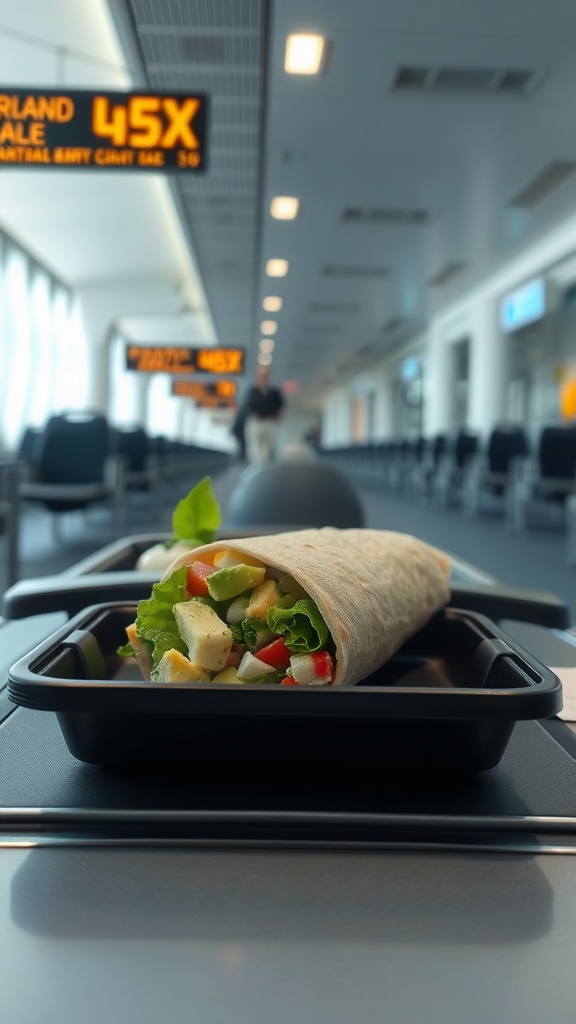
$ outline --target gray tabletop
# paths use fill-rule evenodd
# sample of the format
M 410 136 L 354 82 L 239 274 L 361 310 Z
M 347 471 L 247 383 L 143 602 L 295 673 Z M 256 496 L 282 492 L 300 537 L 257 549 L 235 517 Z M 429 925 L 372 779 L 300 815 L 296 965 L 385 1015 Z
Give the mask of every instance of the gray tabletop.
M 576 996 L 573 945 L 576 928 L 576 860 L 571 856 L 210 850 L 52 849 L 0 849 L 0 933 L 3 1019 L 12 1024 L 93 1024 L 223 1022 L 242 1024 L 313 1022 L 380 1024 L 521 1022 L 573 1024 Z

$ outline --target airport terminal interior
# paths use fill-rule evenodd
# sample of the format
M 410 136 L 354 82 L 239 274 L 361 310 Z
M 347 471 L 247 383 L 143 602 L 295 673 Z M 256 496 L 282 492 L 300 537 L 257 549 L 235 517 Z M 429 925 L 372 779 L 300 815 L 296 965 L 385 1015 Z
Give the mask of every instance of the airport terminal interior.
M 12 930 L 48 943 L 58 978 L 65 975 L 55 944 L 72 951 L 79 935 L 98 946 L 105 977 L 115 975 L 102 1004 L 107 1021 L 195 1020 L 184 1008 L 194 982 L 202 992 L 202 1021 L 572 1021 L 576 994 L 568 951 L 576 928 L 571 879 L 576 836 L 576 4 L 572 0 L 0 0 L 0 937 Z M 339 752 L 336 768 L 348 778 L 339 798 L 327 790 L 240 786 L 236 796 L 186 785 L 166 772 L 146 788 L 100 760 L 113 713 L 42 729 L 36 696 L 22 697 L 40 661 L 26 656 L 90 605 L 144 599 L 163 572 L 138 577 L 133 551 L 190 539 L 173 517 L 178 504 L 208 477 L 219 508 L 217 531 L 226 539 L 290 533 L 307 528 L 369 529 L 408 534 L 450 556 L 452 596 L 434 611 L 448 633 L 453 616 L 486 615 L 483 639 L 467 666 L 465 640 L 447 651 L 425 631 L 404 634 L 389 663 L 406 657 L 425 711 L 395 712 L 402 728 L 436 719 L 438 687 L 524 699 L 533 687 L 508 747 L 482 765 L 467 730 L 455 746 L 482 781 L 419 784 L 363 741 L 350 710 L 351 750 L 366 760 L 362 778 Z M 285 934 L 259 916 L 267 884 L 254 892 L 244 932 L 222 898 L 217 924 L 184 879 L 186 857 L 227 842 L 232 878 L 242 857 L 266 878 L 266 850 L 279 859 Z M 304 951 L 310 923 L 330 907 L 334 849 L 366 857 L 365 919 L 355 915 L 358 880 L 348 890 L 347 931 L 333 939 L 342 966 L 350 953 L 351 991 L 327 1000 L 329 932 L 312 924 L 310 943 L 323 966 L 319 976 L 307 974 Z M 99 872 L 90 844 L 124 847 L 93 931 L 77 923 L 100 905 L 93 882 L 68 897 L 65 872 L 54 871 L 64 917 L 35 858 L 31 891 L 27 863 L 5 858 L 41 843 L 86 850 L 85 877 Z M 92 1005 L 79 1017 L 83 987 L 95 985 L 86 949 L 79 952 L 77 989 L 51 990 L 40 952 L 37 969 L 51 993 L 47 1007 L 16 967 L 10 991 L 13 1024 L 104 1020 Z M 142 876 L 158 882 L 151 848 L 164 858 L 173 841 L 184 870 L 175 872 L 186 894 L 179 912 L 160 883 L 157 918 L 127 896 L 126 921 L 110 907 L 130 879 L 129 858 L 150 856 Z M 393 904 L 399 938 L 369 915 L 370 893 L 382 893 L 379 855 L 397 856 L 398 879 L 415 886 L 423 905 L 415 939 L 410 899 L 398 904 L 390 875 L 383 916 Z M 259 976 L 252 944 L 283 948 L 299 982 L 293 1010 L 287 981 L 270 985 L 257 1008 L 243 987 Z M 116 653 L 96 654 L 82 619 L 58 656 L 68 684 L 78 664 L 92 684 Z M 179 967 L 172 1002 L 153 994 L 143 964 L 175 947 Z M 146 993 L 134 1014 L 123 1009 L 129 982 L 110 971 L 106 942 L 135 956 L 130 968 Z M 502 907 L 492 932 L 482 915 L 489 857 L 500 872 Z M 378 949 L 392 957 L 382 977 L 402 977 L 405 996 L 382 1015 Z M 427 903 L 426 856 L 452 923 L 433 941 L 438 906 Z M 312 883 L 290 918 L 293 891 L 306 873 L 295 846 L 318 856 Z M 226 670 L 259 660 L 236 636 Z M 275 695 L 302 700 L 294 748 L 307 749 L 306 695 Z M 478 933 L 460 918 L 462 892 L 484 921 Z M 559 970 L 545 984 L 530 980 L 539 952 L 548 971 L 554 956 Z M 187 931 L 191 907 L 216 943 L 211 961 L 200 927 Z M 507 980 L 495 968 L 493 953 L 502 943 L 513 967 Z M 188 981 L 183 967 L 189 934 L 200 951 Z M 383 685 L 359 678 L 374 708 Z M 206 885 L 217 889 L 219 872 L 206 853 Z M 139 919 L 149 944 L 140 963 L 136 951 Z M 412 987 L 405 946 L 425 981 Z M 433 957 L 444 981 L 430 998 Z M 460 965 L 462 984 L 449 976 L 448 951 Z M 441 872 L 451 856 L 456 897 Z M 432 748 L 452 750 L 449 726 Z M 339 716 L 315 712 L 315 729 Z M 333 664 L 345 664 L 336 634 Z M 337 616 L 348 599 L 330 595 Z
M 50 470 L 39 463 L 43 429 L 53 415 L 98 413 L 110 425 L 109 458 L 122 457 L 128 470 L 168 458 L 161 445 L 206 449 L 230 455 L 223 496 L 241 469 L 239 446 L 231 428 L 261 365 L 285 397 L 275 451 L 323 458 L 345 473 L 364 503 L 366 525 L 413 532 L 503 580 L 555 592 L 575 611 L 576 511 L 572 504 L 576 467 L 576 178 L 571 127 L 573 16 L 567 3 L 528 3 L 518 27 L 514 4 L 489 4 L 476 13 L 448 2 L 363 3 L 358 13 L 343 2 L 269 4 L 258 0 L 201 4 L 115 0 L 83 4 L 27 1 L 3 13 L 0 37 L 5 92 L 0 153 L 1 377 L 0 443 L 4 462 L 20 460 L 18 556 L 3 551 L 4 583 L 71 565 L 79 553 L 107 541 L 105 521 L 62 513 L 58 541 L 45 505 L 29 498 L 33 481 L 50 483 Z M 122 145 L 122 107 L 107 99 L 93 147 L 73 145 L 65 91 L 197 93 L 204 107 L 191 135 L 201 162 L 155 174 L 148 149 L 169 163 L 174 153 L 148 146 L 151 127 L 133 127 L 136 149 Z M 228 349 L 243 365 L 220 373 L 151 372 L 128 360 L 128 349 L 155 350 Z M 138 529 L 170 529 L 171 498 L 141 509 Z M 288 43 L 299 24 L 308 31 L 290 69 Z M 63 108 L 25 106 L 26 88 Z M 145 432 L 147 448 L 128 452 L 130 430 Z M 191 140 L 172 123 L 177 160 Z M 102 459 L 81 481 L 103 483 Z M 194 467 L 179 483 L 182 497 L 195 482 Z

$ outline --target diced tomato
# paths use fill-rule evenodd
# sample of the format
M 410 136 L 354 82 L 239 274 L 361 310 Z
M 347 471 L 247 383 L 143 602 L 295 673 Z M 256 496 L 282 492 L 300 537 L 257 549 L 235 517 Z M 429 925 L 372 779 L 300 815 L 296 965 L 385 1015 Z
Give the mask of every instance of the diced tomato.
M 292 656 L 290 663 L 293 675 L 297 682 L 304 685 L 327 684 L 332 681 L 333 671 L 332 659 L 327 651 L 320 651 L 305 655 Z
M 280 685 L 284 685 L 289 686 L 299 685 L 297 681 L 291 676 L 286 676 L 285 678 L 280 681 Z
M 189 597 L 202 596 L 208 596 L 207 577 L 216 571 L 214 565 L 209 564 L 198 561 L 194 561 L 188 569 L 186 580 L 186 590 Z
M 287 668 L 290 662 L 291 653 L 282 637 L 281 637 L 254 653 L 259 660 L 279 670 Z

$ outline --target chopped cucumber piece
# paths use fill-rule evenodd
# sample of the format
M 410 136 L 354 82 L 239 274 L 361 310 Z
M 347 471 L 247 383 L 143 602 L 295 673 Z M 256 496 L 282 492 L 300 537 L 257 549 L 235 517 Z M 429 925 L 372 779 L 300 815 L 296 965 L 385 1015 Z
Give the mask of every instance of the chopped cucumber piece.
M 241 596 L 234 599 L 229 606 L 226 613 L 226 620 L 229 624 L 241 622 L 246 616 L 246 611 L 249 601 L 248 596 Z
M 249 652 L 245 652 L 237 672 L 240 680 L 246 682 L 260 678 L 266 675 L 276 675 L 276 670 L 272 667 L 261 661 Z
M 226 683 L 241 684 L 245 681 L 239 678 L 237 669 L 233 667 L 228 667 L 213 677 L 212 682 L 221 683 Z

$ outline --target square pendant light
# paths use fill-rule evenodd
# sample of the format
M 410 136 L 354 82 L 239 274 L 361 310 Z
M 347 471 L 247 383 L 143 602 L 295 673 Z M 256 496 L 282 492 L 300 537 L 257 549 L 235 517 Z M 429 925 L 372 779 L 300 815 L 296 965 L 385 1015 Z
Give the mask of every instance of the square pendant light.
M 266 272 L 267 276 L 278 277 L 282 277 L 287 275 L 289 267 L 288 261 L 284 259 L 269 259 L 266 264 Z
M 292 74 L 304 74 L 313 75 L 318 73 L 321 68 L 325 45 L 325 40 L 321 35 L 305 34 L 292 34 L 287 37 L 285 56 L 285 72 Z
M 270 209 L 271 216 L 276 219 L 287 220 L 293 219 L 297 216 L 299 208 L 299 201 L 296 197 L 282 196 L 277 196 L 272 201 Z

